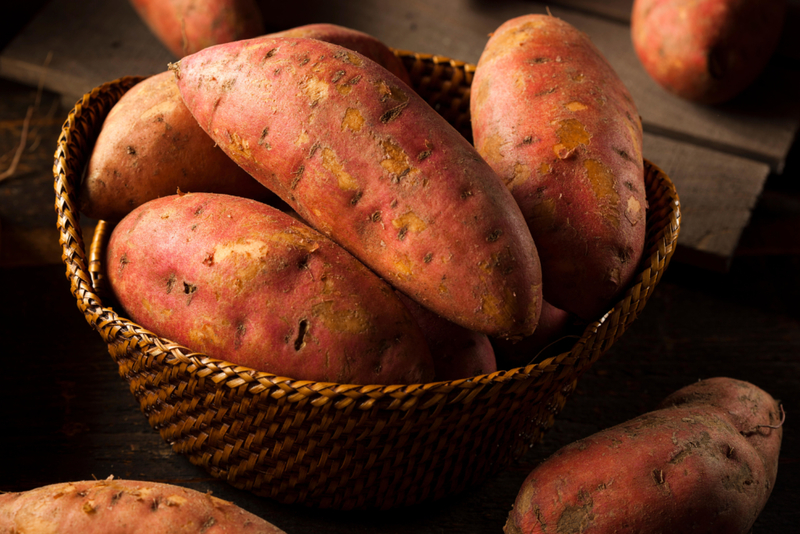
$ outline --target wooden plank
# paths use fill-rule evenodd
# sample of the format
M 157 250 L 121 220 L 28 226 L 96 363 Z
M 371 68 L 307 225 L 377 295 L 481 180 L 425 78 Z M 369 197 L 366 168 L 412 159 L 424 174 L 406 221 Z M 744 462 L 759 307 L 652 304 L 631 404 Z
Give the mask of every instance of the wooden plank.
M 646 135 L 645 156 L 664 169 L 675 181 L 683 203 L 684 215 L 678 258 L 686 262 L 717 270 L 726 270 L 734 253 L 739 237 L 748 220 L 769 171 L 765 164 L 726 154 L 721 151 L 694 146 L 690 142 L 672 140 L 660 134 L 659 129 L 650 127 Z M 495 26 L 499 19 L 511 18 L 518 7 L 511 2 L 491 11 L 493 19 L 486 23 L 487 14 L 478 9 L 443 18 L 439 4 L 412 0 L 403 6 L 385 5 L 380 10 L 378 1 L 363 1 L 357 5 L 320 2 L 317 17 L 344 25 L 349 21 L 359 21 L 354 27 L 367 31 L 378 29 L 374 34 L 392 46 L 425 52 L 445 51 L 448 56 L 476 62 L 486 38 L 484 31 Z M 35 224 L 33 230 L 6 223 L 6 248 L 1 262 L 10 265 L 19 262 L 60 262 L 57 246 L 47 247 L 52 235 L 52 223 L 48 220 L 45 226 Z M 270 18 L 276 29 L 299 24 L 302 16 L 300 8 L 283 10 Z M 11 191 L 23 186 L 31 190 L 49 180 L 49 158 L 42 166 L 34 181 L 8 183 L 0 190 Z M 148 32 L 139 38 L 150 43 L 141 45 L 143 50 L 150 46 L 154 56 L 163 57 L 165 50 Z M 61 71 L 70 64 L 66 60 L 60 64 L 54 56 L 50 70 Z M 43 205 L 49 214 L 52 200 L 48 198 Z M 3 210 L 12 212 L 16 209 L 11 202 Z M 573 20 L 584 20 L 582 15 L 572 14 Z M 96 75 L 100 79 L 112 79 L 111 75 Z M 61 110 L 60 121 L 66 114 L 67 108 Z M 120 49 L 128 49 L 126 43 L 122 41 Z M 619 25 L 600 21 L 615 28 Z M 120 68 L 117 76 L 127 73 Z M 683 117 L 684 121 L 691 122 L 691 117 Z M 597 24 L 596 18 L 586 23 Z M 67 1 L 57 0 L 53 5 Z
M 719 106 L 702 106 L 683 101 L 666 93 L 644 71 L 634 53 L 627 26 L 574 10 L 551 8 L 553 13 L 586 32 L 612 64 L 633 95 L 648 131 L 766 162 L 777 172 L 781 171 L 800 124 L 800 72 L 773 65 L 753 88 L 733 102 Z M 142 24 L 126 0 L 54 0 L 0 53 L 0 75 L 33 84 L 44 76 L 46 87 L 75 98 L 96 85 L 126 74 L 150 74 L 164 70 L 171 57 Z M 491 5 L 463 0 L 411 0 L 401 3 L 388 3 L 375 0 L 310 0 L 271 11 L 265 9 L 271 31 L 313 22 L 326 21 L 353 27 L 372 34 L 394 47 L 439 54 L 474 63 L 480 55 L 489 33 L 505 20 L 526 13 L 547 11 L 546 3 L 511 0 Z M 54 54 L 48 68 L 41 67 L 50 51 Z
M 65 96 L 65 100 L 72 102 L 96 86 L 125 75 L 148 75 L 164 71 L 173 57 L 149 32 L 127 0 L 51 0 L 35 17 L 31 22 L 0 54 L 0 76 L 36 86 L 42 79 L 46 88 Z M 49 53 L 53 57 L 48 61 Z
M 727 271 L 735 254 L 741 236 L 750 221 L 751 215 L 771 169 L 766 164 L 727 154 L 651 134 L 644 134 L 644 155 L 668 174 L 676 186 L 682 206 L 681 229 L 674 260 L 717 271 Z
M 549 5 L 557 5 L 577 10 L 627 24 L 631 19 L 633 0 L 552 0 Z M 787 59 L 795 62 L 800 61 L 800 35 L 796 30 L 800 21 L 800 0 L 788 0 L 786 16 L 776 54 L 780 59 Z M 794 63 L 793 68 L 798 68 L 800 65 Z

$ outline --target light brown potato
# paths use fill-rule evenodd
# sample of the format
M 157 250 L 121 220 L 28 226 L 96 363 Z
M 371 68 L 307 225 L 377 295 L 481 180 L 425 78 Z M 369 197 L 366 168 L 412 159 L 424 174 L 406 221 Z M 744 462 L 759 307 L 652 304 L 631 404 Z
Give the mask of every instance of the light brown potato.
M 277 197 L 242 169 L 222 151 L 197 123 L 182 100 L 172 73 L 167 71 L 141 81 L 123 95 L 110 111 L 96 140 L 78 196 L 80 211 L 92 218 L 116 222 L 136 207 L 151 199 L 183 192 L 212 192 L 236 195 L 269 202 Z

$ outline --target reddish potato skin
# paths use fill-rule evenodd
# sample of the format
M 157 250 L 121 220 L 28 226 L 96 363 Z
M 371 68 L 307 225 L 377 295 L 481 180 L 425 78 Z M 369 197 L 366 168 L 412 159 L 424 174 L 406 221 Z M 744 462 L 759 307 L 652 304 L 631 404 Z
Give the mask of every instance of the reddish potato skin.
M 220 534 L 228 532 L 247 534 L 286 534 L 281 529 L 230 502 L 193 490 L 169 484 L 129 480 L 108 479 L 54 484 L 22 492 L 0 494 L 0 532 L 18 533 L 103 534 L 176 534 L 188 532 L 202 532 L 206 534 Z
M 777 47 L 786 12 L 786 0 L 636 0 L 633 5 L 631 23 L 631 36 L 635 51 L 644 68 L 655 81 L 670 93 L 687 100 L 705 104 L 716 104 L 730 100 L 754 82 L 763 70 Z
M 436 381 L 458 380 L 495 372 L 497 368 L 494 350 L 488 337 L 484 334 L 466 329 L 439 316 L 398 292 L 401 301 L 406 305 L 422 331 L 433 359 Z
M 541 276 L 536 248 L 517 204 L 494 172 L 458 132 L 394 75 L 360 54 L 330 43 L 302 38 L 262 38 L 216 46 L 185 58 L 173 67 L 185 102 L 199 123 L 238 164 L 285 201 L 309 224 L 340 244 L 394 286 L 432 311 L 466 328 L 501 337 L 534 332 L 541 306 Z
M 684 390 L 677 392 L 668 407 L 656 410 L 568 445 L 534 469 L 523 483 L 504 529 L 505 534 L 563 533 L 604 534 L 664 534 L 678 532 L 713 534 L 747 534 L 772 491 L 782 432 L 780 428 L 762 430 L 770 443 L 770 457 L 766 463 L 750 441 L 736 426 L 736 418 L 720 407 L 731 404 L 715 396 L 720 391 L 742 391 L 741 385 L 724 378 L 714 383 L 703 381 L 690 387 L 696 396 L 700 391 L 709 402 L 683 402 Z M 751 384 L 744 383 L 745 388 L 764 401 L 752 414 L 750 421 L 759 416 L 764 418 L 759 424 L 770 424 L 779 418 L 779 406 L 775 400 Z
M 271 34 L 266 37 L 305 38 L 310 38 L 332 43 L 357 52 L 374 61 L 385 68 L 410 86 L 410 79 L 407 71 L 401 60 L 396 56 L 388 46 L 376 38 L 364 32 L 333 24 L 325 23 L 317 23 L 302 26 Z
M 213 357 L 263 371 L 298 379 L 340 383 L 383 384 L 429 382 L 433 377 L 433 364 L 421 331 L 391 288 L 339 246 L 290 216 L 262 203 L 234 196 L 200 193 L 165 197 L 148 202 L 132 212 L 115 227 L 109 241 L 106 263 L 110 287 L 130 318 L 155 333 Z
M 545 300 L 542 304 L 542 309 L 538 326 L 536 330 L 532 335 L 516 340 L 494 340 L 493 344 L 497 358 L 502 362 L 503 366 L 521 367 L 530 364 L 542 350 L 568 334 L 574 319 L 573 315 L 550 304 Z
M 188 55 L 210 46 L 258 36 L 265 32 L 262 14 L 256 0 L 130 0 L 137 13 L 157 38 L 178 58 Z
M 184 103 L 171 72 L 167 71 L 141 81 L 123 95 L 110 111 L 96 140 L 79 193 L 80 210 L 89 217 L 116 223 L 134 208 L 149 200 L 182 192 L 213 192 L 246 197 L 266 202 L 276 197 L 231 160 L 213 141 L 197 123 Z
M 527 15 L 506 21 L 492 34 L 478 62 L 471 90 L 471 114 L 475 147 L 506 183 L 525 217 L 541 259 L 544 298 L 553 305 L 588 320 L 596 320 L 634 277 L 644 248 L 646 203 L 642 153 L 642 130 L 636 107 L 623 83 L 586 35 L 555 16 Z
M 781 427 L 781 413 L 774 398 L 763 390 L 747 382 L 726 377 L 720 377 L 704 380 L 683 388 L 669 396 L 658 407 L 667 408 L 673 406 L 712 406 L 724 412 L 733 425 L 756 451 L 764 462 L 770 487 L 774 486 L 777 475 L 779 455 L 782 437 L 782 428 L 772 429 L 767 427 L 774 426 Z

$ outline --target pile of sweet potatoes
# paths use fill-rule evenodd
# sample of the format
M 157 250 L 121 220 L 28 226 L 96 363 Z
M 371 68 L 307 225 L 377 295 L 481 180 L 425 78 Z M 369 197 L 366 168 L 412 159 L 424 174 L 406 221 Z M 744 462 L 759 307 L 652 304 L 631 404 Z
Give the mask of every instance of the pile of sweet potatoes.
M 203 48 L 170 65 L 170 70 L 138 84 L 115 105 L 100 132 L 80 192 L 80 209 L 90 216 L 120 223 L 112 234 L 106 264 L 112 290 L 127 315 L 150 330 L 204 353 L 256 369 L 295 378 L 346 383 L 408 383 L 465 378 L 530 361 L 541 348 L 565 335 L 568 326 L 597 319 L 630 283 L 642 256 L 646 213 L 640 126 L 636 109 L 624 85 L 584 34 L 555 17 L 530 15 L 506 22 L 490 39 L 476 71 L 471 108 L 475 145 L 469 143 L 409 86 L 408 72 L 390 49 L 372 36 L 336 25 L 316 24 Z

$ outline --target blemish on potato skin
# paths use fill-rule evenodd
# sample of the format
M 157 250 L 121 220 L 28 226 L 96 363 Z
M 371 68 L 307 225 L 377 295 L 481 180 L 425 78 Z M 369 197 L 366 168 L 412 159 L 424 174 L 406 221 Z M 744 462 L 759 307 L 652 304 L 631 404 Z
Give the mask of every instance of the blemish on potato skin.
M 352 78 L 346 82 L 341 84 L 335 85 L 336 89 L 341 95 L 346 96 L 351 92 L 354 86 L 358 84 L 362 77 L 361 75 L 357 75 Z
M 590 526 L 594 519 L 593 508 L 593 500 L 591 494 L 582 489 L 578 494 L 578 504 L 566 506 L 558 520 L 556 528 L 556 532 L 561 533 L 576 533 L 585 531 Z
M 130 261 L 125 253 L 120 258 L 117 272 L 120 276 L 121 275 L 126 266 Z
M 234 341 L 234 348 L 239 349 L 243 344 L 245 336 L 247 332 L 247 328 L 244 322 L 239 321 L 236 327 Z
M 615 228 L 618 228 L 620 224 L 620 214 L 618 213 L 619 195 L 616 190 L 616 177 L 611 169 L 598 160 L 592 159 L 586 159 L 584 164 L 591 187 L 598 202 L 599 207 L 605 220 Z
M 490 243 L 496 242 L 504 232 L 500 229 L 496 229 L 493 231 L 487 236 L 486 241 Z
M 643 212 L 641 204 L 635 197 L 631 196 L 628 200 L 625 212 L 625 217 L 633 227 L 634 226 L 644 219 Z
M 578 101 L 573 101 L 566 104 L 565 105 L 566 108 L 571 111 L 575 112 L 582 111 L 588 109 L 588 106 Z
M 252 159 L 252 154 L 249 147 L 249 142 L 238 134 L 236 132 L 226 131 L 228 139 L 228 146 L 231 152 L 233 152 L 234 158 L 238 157 L 246 159 Z
M 333 57 L 343 62 L 359 67 L 363 65 L 363 61 L 361 57 L 356 53 L 344 50 L 341 50 L 334 53 Z
M 579 146 L 588 146 L 590 142 L 591 137 L 583 124 L 576 119 L 567 119 L 559 122 L 558 130 L 556 131 L 559 141 L 553 148 L 555 155 L 560 159 L 566 159 L 573 155 Z
M 386 124 L 398 118 L 401 114 L 404 109 L 408 106 L 408 102 L 406 101 L 388 110 L 381 115 L 379 119 L 381 123 Z
M 409 211 L 392 220 L 392 225 L 401 232 L 404 238 L 406 231 L 411 231 L 417 233 L 424 231 L 427 227 L 427 223 L 416 215 L 413 211 Z
M 333 174 L 337 181 L 338 187 L 343 190 L 354 190 L 358 189 L 359 185 L 356 179 L 351 176 L 344 168 L 344 167 L 333 150 L 327 147 L 322 150 L 322 166 L 327 170 Z
M 176 277 L 175 273 L 170 273 L 166 285 L 166 294 L 170 294 L 174 286 L 176 281 Z
M 384 158 L 380 163 L 383 168 L 388 172 L 395 175 L 395 183 L 399 182 L 399 179 L 412 174 L 419 172 L 411 166 L 408 155 L 397 143 L 390 139 L 386 139 L 380 143 L 384 153 Z
M 290 187 L 293 191 L 297 186 L 304 173 L 305 167 L 304 165 L 300 165 L 300 167 L 292 173 L 293 177 Z
M 266 142 L 266 138 L 269 133 L 269 127 L 265 125 L 261 132 L 259 139 L 257 143 L 258 145 L 262 146 L 268 150 L 271 149 L 270 143 Z
M 341 130 L 344 131 L 348 129 L 354 132 L 360 132 L 363 126 L 365 121 L 362 115 L 358 109 L 348 107 L 341 125 Z
M 316 107 L 320 102 L 328 97 L 328 92 L 329 84 L 325 81 L 317 77 L 309 76 L 300 82 L 300 87 L 302 91 L 309 100 L 309 107 Z

